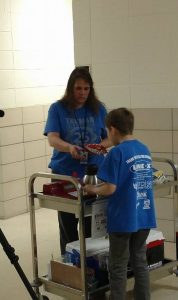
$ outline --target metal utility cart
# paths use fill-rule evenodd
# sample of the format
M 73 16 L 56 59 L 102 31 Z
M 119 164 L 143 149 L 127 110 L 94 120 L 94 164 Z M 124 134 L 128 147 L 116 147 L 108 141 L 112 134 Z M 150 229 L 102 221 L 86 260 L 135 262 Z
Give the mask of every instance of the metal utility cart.
M 85 233 L 84 218 L 87 205 L 82 194 L 81 186 L 77 179 L 73 177 L 40 172 L 32 175 L 29 181 L 29 195 L 30 217 L 31 233 L 32 253 L 33 279 L 33 287 L 38 299 L 49 299 L 46 296 L 41 294 L 40 289 L 42 285 L 44 290 L 50 293 L 73 300 L 88 300 L 92 294 L 103 291 L 109 290 L 109 285 L 98 288 L 89 292 L 86 277 L 86 254 Z M 35 208 L 35 199 L 39 199 L 40 207 L 50 209 L 72 213 L 74 213 L 79 220 L 79 232 L 80 250 L 81 272 L 82 290 L 72 288 L 68 286 L 54 282 L 48 279 L 48 277 L 39 275 L 38 268 L 38 261 L 37 240 L 36 231 Z M 41 192 L 34 192 L 34 184 L 37 178 L 45 178 L 53 180 L 64 180 L 74 185 L 77 192 L 76 200 L 59 196 L 52 196 L 46 195 Z M 170 160 L 162 158 L 153 158 L 153 162 L 165 163 L 172 167 L 171 168 L 173 173 L 172 179 L 160 185 L 155 185 L 154 189 L 156 197 L 167 195 L 172 188 L 174 198 L 178 204 L 178 195 L 177 191 L 178 181 L 177 166 Z M 178 276 L 178 233 L 176 233 L 176 260 L 165 260 L 164 264 L 160 267 L 150 270 L 150 278 L 151 282 L 157 280 L 174 273 Z M 128 280 L 128 288 L 132 288 L 134 280 L 132 276 Z

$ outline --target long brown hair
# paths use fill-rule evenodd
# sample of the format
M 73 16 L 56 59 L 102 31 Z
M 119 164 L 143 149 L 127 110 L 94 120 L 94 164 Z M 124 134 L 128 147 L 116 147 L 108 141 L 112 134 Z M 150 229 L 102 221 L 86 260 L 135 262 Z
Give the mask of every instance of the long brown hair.
M 87 68 L 83 67 L 76 67 L 72 72 L 69 77 L 67 84 L 67 85 L 64 96 L 63 97 L 60 101 L 61 102 L 67 107 L 71 109 L 74 107 L 74 97 L 73 93 L 74 91 L 74 87 L 76 80 L 81 79 L 82 79 L 88 83 L 90 87 L 90 91 L 87 99 L 85 105 L 92 111 L 97 114 L 99 110 L 99 107 L 101 103 L 97 97 L 94 88 L 94 86 L 92 78 Z

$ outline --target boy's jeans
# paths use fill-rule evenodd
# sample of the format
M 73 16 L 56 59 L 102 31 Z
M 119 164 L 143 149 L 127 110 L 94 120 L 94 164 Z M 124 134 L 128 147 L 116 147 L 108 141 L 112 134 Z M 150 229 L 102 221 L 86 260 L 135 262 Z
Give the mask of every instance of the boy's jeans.
M 127 267 L 129 259 L 134 272 L 135 283 L 134 288 L 134 300 L 150 300 L 150 292 L 149 271 L 147 266 L 146 251 L 146 240 L 150 230 L 141 230 L 133 233 L 113 233 L 109 235 L 110 245 L 109 262 L 110 284 L 111 293 L 110 300 L 124 300 L 126 296 L 127 271 Z

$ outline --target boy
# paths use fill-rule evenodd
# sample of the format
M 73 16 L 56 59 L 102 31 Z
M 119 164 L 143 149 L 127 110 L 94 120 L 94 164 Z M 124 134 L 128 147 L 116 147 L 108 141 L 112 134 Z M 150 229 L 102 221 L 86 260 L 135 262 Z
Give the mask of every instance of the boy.
M 132 112 L 125 108 L 120 108 L 110 111 L 106 118 L 106 124 L 108 131 L 108 135 L 114 147 L 109 152 L 98 171 L 97 176 L 104 183 L 97 186 L 87 185 L 83 188 L 86 192 L 100 195 L 109 196 L 109 200 L 107 210 L 107 228 L 109 235 L 110 248 L 109 257 L 109 268 L 110 278 L 111 300 L 124 300 L 126 296 L 127 268 L 129 259 L 134 273 L 135 280 L 134 293 L 134 300 L 150 300 L 150 294 L 149 273 L 148 269 L 146 255 L 146 242 L 150 229 L 156 227 L 155 212 L 153 199 L 152 178 L 152 162 L 150 152 L 146 145 L 133 138 L 134 118 Z

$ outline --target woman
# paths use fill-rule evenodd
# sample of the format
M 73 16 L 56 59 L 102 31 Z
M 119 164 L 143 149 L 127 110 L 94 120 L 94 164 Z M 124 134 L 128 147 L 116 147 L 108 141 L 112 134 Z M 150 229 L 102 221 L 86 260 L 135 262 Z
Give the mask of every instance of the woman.
M 90 154 L 86 151 L 81 151 L 84 147 L 85 144 L 99 144 L 105 147 L 111 146 L 107 138 L 107 133 L 105 127 L 105 118 L 107 113 L 103 104 L 97 99 L 93 85 L 93 81 L 90 74 L 86 68 L 80 67 L 76 67 L 72 72 L 69 78 L 66 89 L 65 94 L 62 99 L 57 101 L 50 106 L 44 134 L 47 135 L 50 146 L 54 148 L 52 157 L 49 166 L 52 170 L 53 173 L 72 176 L 75 172 L 79 178 L 83 178 L 85 172 L 86 164 L 95 164 L 99 165 L 103 160 L 103 155 L 98 155 Z M 62 212 L 58 213 L 60 236 L 61 254 L 64 255 L 66 244 L 73 241 L 78 240 L 77 221 L 74 214 Z M 85 220 L 89 222 L 88 226 L 86 226 L 86 236 L 90 236 L 91 232 L 90 220 Z

